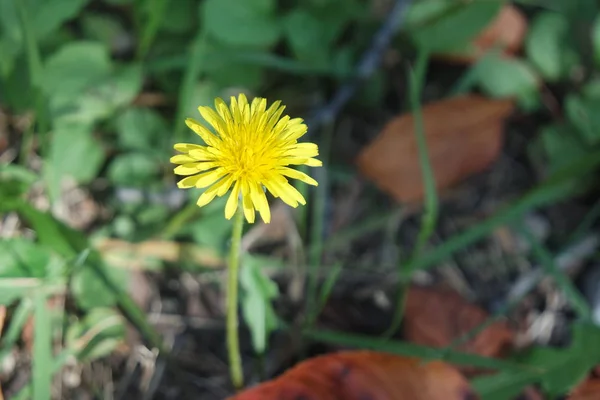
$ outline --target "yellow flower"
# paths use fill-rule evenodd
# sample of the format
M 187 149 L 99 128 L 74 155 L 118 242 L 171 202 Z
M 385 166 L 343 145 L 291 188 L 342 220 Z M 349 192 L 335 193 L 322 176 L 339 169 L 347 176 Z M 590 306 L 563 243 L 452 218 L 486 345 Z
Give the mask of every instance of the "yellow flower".
M 225 218 L 230 219 L 236 212 L 240 198 L 246 219 L 252 224 L 255 219 L 255 210 L 259 212 L 264 222 L 269 223 L 271 218 L 269 206 L 265 193 L 265 188 L 275 197 L 279 197 L 286 203 L 293 207 L 306 203 L 304 197 L 289 183 L 287 178 L 298 179 L 308 184 L 317 186 L 317 182 L 306 174 L 288 167 L 290 165 L 322 166 L 322 162 L 314 158 L 318 153 L 318 146 L 313 143 L 297 143 L 298 139 L 306 133 L 307 127 L 300 118 L 281 117 L 285 108 L 278 100 L 267 109 L 267 101 L 263 98 L 255 98 L 250 105 L 245 95 L 241 94 L 236 98 L 232 97 L 229 107 L 220 97 L 215 100 L 215 110 L 209 107 L 198 107 L 200 114 L 214 128 L 214 134 L 198 121 L 190 118 L 186 119 L 186 125 L 202 138 L 206 146 L 186 143 L 177 143 L 173 148 L 182 153 L 172 157 L 170 161 L 175 164 L 180 164 L 174 169 L 175 174 L 188 176 L 178 182 L 178 188 L 207 188 L 197 201 L 197 205 L 201 207 L 209 203 L 217 196 L 223 196 L 233 187 L 225 208 Z

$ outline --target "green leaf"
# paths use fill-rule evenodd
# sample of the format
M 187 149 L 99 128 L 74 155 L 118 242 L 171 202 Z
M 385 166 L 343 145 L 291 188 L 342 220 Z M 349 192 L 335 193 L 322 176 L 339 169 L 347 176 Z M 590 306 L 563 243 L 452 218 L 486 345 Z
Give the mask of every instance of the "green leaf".
M 153 158 L 144 153 L 126 153 L 118 156 L 109 164 L 108 175 L 109 179 L 114 183 L 119 185 L 136 186 L 141 186 L 153 180 L 159 169 L 159 166 Z
M 260 354 L 264 353 L 269 335 L 277 326 L 277 318 L 270 302 L 278 296 L 278 287 L 271 279 L 264 275 L 260 267 L 261 264 L 259 260 L 255 260 L 252 256 L 246 255 L 243 259 L 243 265 L 241 269 L 240 280 L 241 285 L 244 290 L 242 305 L 242 310 L 244 318 L 250 329 L 252 338 L 253 347 L 256 352 Z
M 324 38 L 326 26 L 320 19 L 303 9 L 297 8 L 284 17 L 284 32 L 292 51 L 297 59 L 314 65 L 326 67 L 330 59 L 331 43 Z
M 180 34 L 187 33 L 194 28 L 196 13 L 197 2 L 194 0 L 178 0 L 177 6 L 166 7 L 166 10 L 161 19 L 160 29 L 167 32 Z
M 90 264 L 85 264 L 77 269 L 72 275 L 71 286 L 71 291 L 79 307 L 86 309 L 92 309 L 96 307 L 110 307 L 116 304 L 118 292 L 126 293 L 130 276 L 129 271 L 123 269 L 115 268 L 100 263 L 92 267 Z M 98 278 L 99 273 L 98 270 L 102 270 L 102 275 L 108 277 L 114 284 L 118 285 L 118 291 L 110 287 L 102 280 Z
M 52 33 L 58 29 L 62 24 L 76 16 L 89 0 L 39 0 L 34 2 L 27 7 L 27 13 L 31 18 L 32 35 L 38 40 L 44 40 Z M 24 39 L 15 6 L 15 1 L 6 0 L 8 1 L 0 1 L 0 55 L 0 73 L 4 75 L 9 74 L 13 69 L 14 61 L 23 51 L 25 47 Z
M 449 0 L 433 0 L 429 1 L 414 2 L 407 13 L 406 22 L 408 33 L 417 47 L 424 51 L 433 52 L 449 52 L 463 50 L 476 35 L 489 25 L 499 12 L 503 5 L 503 1 L 482 1 L 460 2 Z
M 109 49 L 115 49 L 120 50 L 121 45 L 118 43 L 123 42 L 123 39 L 127 37 L 128 33 L 127 32 L 119 20 L 108 14 L 86 13 L 80 19 L 84 33 L 86 37 L 100 42 Z M 179 7 L 172 7 L 177 9 Z
M 600 362 L 600 329 L 592 324 L 582 323 L 576 323 L 573 327 L 572 345 L 566 349 L 542 348 L 535 348 L 523 357 L 522 361 L 544 370 L 541 382 L 542 388 L 551 396 L 557 396 L 568 392 L 586 377 L 592 367 Z
M 120 108 L 130 103 L 140 91 L 142 83 L 142 72 L 140 67 L 136 65 L 129 65 L 114 71 L 111 75 L 104 78 L 100 78 L 93 84 L 89 84 L 84 90 L 72 95 L 61 94 L 51 97 L 51 107 L 55 123 L 71 123 L 90 124 L 108 118 Z
M 273 1 L 259 0 L 247 0 L 242 2 L 235 0 L 206 0 L 202 5 L 201 15 L 202 23 L 208 33 L 224 43 L 235 46 L 241 46 L 264 48 L 273 46 L 279 40 L 281 33 L 280 25 L 274 12 L 275 8 Z
M 26 193 L 37 180 L 38 182 L 38 177 L 36 173 L 18 164 L 6 164 L 4 165 L 0 165 L 0 202 L 3 199 L 15 199 Z
M 550 81 L 556 81 L 565 76 L 568 71 L 565 56 L 570 47 L 567 44 L 567 38 L 569 31 L 569 24 L 567 19 L 561 14 L 547 11 L 539 13 L 534 19 L 527 36 L 525 46 L 526 52 L 529 59 L 535 67 L 539 70 L 543 77 Z
M 82 361 L 90 361 L 107 356 L 125 339 L 125 325 L 122 316 L 114 310 L 110 308 L 94 308 L 87 313 L 83 319 L 71 324 L 68 329 L 66 336 L 67 347 L 73 350 L 78 359 Z
M 521 60 L 501 58 L 500 56 L 490 56 L 483 59 L 476 67 L 476 78 L 479 84 L 486 93 L 493 97 L 526 97 L 537 91 L 538 79 L 535 73 L 528 64 Z
M 120 148 L 131 150 L 153 150 L 167 147 L 165 141 L 168 136 L 168 129 L 165 120 L 160 114 L 153 110 L 148 108 L 137 108 L 133 107 L 128 109 L 119 116 L 116 121 L 117 130 Z
M 540 138 L 549 166 L 549 172 L 552 173 L 559 170 L 566 165 L 587 154 L 588 150 L 578 138 L 576 132 L 571 128 L 565 125 L 552 125 L 542 128 L 540 134 Z
M 82 8 L 87 4 L 89 0 L 47 0 L 35 2 L 38 3 L 32 8 L 32 12 L 35 11 L 32 24 L 37 38 L 42 39 L 57 29 L 65 22 L 77 16 Z
M 87 183 L 97 176 L 105 157 L 104 149 L 94 137 L 91 125 L 76 123 L 62 123 L 55 127 L 48 158 L 43 171 L 52 197 L 55 201 L 60 195 L 62 180 L 67 177 L 74 179 L 78 183 Z
M 8 239 L 0 239 L 0 279 L 13 278 L 43 278 L 47 276 L 49 271 L 56 270 L 60 265 L 60 261 L 54 257 L 48 249 L 43 246 L 25 238 L 12 238 Z
M 108 49 L 102 43 L 81 41 L 67 44 L 49 57 L 45 65 L 42 76 L 42 84 L 44 90 L 50 98 L 60 97 L 62 99 L 76 97 L 86 88 L 92 84 L 96 84 L 106 77 L 108 77 L 112 70 Z M 64 99 L 61 103 L 65 103 Z
M 222 208 L 212 213 L 202 216 L 199 221 L 193 223 L 190 229 L 195 243 L 208 246 L 215 249 L 223 249 L 231 233 L 231 223 L 223 218 L 223 210 Z
M 586 96 L 582 96 L 574 94 L 569 94 L 565 100 L 565 109 L 569 121 L 579 132 L 587 144 L 592 145 L 597 145 L 600 141 L 600 97 L 592 98 Z

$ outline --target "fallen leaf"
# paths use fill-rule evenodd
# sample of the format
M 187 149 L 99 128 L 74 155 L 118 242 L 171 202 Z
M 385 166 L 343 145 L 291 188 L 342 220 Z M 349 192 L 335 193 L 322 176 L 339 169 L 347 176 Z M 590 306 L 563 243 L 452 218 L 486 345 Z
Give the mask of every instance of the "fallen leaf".
M 369 351 L 348 351 L 313 358 L 301 363 L 274 380 L 259 385 L 230 398 L 230 400 L 335 400 L 339 399 L 350 400 L 359 400 L 364 399 L 381 400 L 474 400 L 478 398 L 464 377 L 454 367 L 440 361 L 428 362 L 415 358 L 404 357 Z
M 474 63 L 487 53 L 497 47 L 503 50 L 504 55 L 511 56 L 518 52 L 522 47 L 527 31 L 527 20 L 521 11 L 513 5 L 507 4 L 502 9 L 498 15 L 487 28 L 478 35 L 473 41 L 467 51 L 463 53 L 445 54 L 437 55 L 436 57 L 444 60 L 467 64 Z
M 422 110 L 425 134 L 430 158 L 438 190 L 446 189 L 467 177 L 483 170 L 491 164 L 499 155 L 503 140 L 503 122 L 513 110 L 514 104 L 509 100 L 496 100 L 470 94 L 425 105 Z M 422 182 L 415 133 L 413 114 L 405 114 L 396 118 L 386 125 L 378 137 L 362 151 L 358 158 L 358 166 L 362 173 L 373 181 L 383 190 L 388 192 L 400 202 L 421 201 L 424 191 Z
M 408 293 L 403 326 L 405 339 L 418 344 L 436 347 L 444 347 L 478 327 L 489 318 L 489 314 L 479 307 L 468 302 L 461 296 L 453 291 L 444 289 L 413 287 Z M 456 348 L 465 352 L 473 353 L 488 357 L 500 357 L 513 343 L 513 334 L 505 322 L 498 321 L 488 326 L 469 340 Z

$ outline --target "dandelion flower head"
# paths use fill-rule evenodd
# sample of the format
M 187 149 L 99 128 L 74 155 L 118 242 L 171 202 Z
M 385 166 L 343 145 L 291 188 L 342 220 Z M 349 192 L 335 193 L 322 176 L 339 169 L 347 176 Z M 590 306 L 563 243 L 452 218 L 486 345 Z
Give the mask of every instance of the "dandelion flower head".
M 321 166 L 322 162 L 314 158 L 318 155 L 318 146 L 313 143 L 298 143 L 298 139 L 308 131 L 302 119 L 282 115 L 285 108 L 278 100 L 268 107 L 265 98 L 254 98 L 250 105 L 245 95 L 241 94 L 236 98 L 232 96 L 229 106 L 220 98 L 215 99 L 215 109 L 201 106 L 198 110 L 203 118 L 212 128 L 213 132 L 200 122 L 190 118 L 186 119 L 186 125 L 198 135 L 206 145 L 183 143 L 175 144 L 174 148 L 181 153 L 172 157 L 171 162 L 179 165 L 174 169 L 175 174 L 185 176 L 178 184 L 178 188 L 207 188 L 196 201 L 199 207 L 205 206 L 218 196 L 223 196 L 231 190 L 225 208 L 225 216 L 228 220 L 234 215 L 240 201 L 246 219 L 252 224 L 255 219 L 255 210 L 259 212 L 264 222 L 269 224 L 271 216 L 265 189 L 292 207 L 306 203 L 302 194 L 289 183 L 288 178 L 296 179 L 311 185 L 317 185 L 316 181 L 304 173 L 289 167 L 294 165 Z

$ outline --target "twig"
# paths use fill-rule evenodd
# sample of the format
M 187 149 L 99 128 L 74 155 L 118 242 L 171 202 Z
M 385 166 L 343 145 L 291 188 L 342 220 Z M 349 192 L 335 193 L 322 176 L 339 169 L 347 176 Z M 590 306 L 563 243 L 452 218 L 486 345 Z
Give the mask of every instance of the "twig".
M 384 52 L 387 48 L 391 40 L 394 33 L 402 22 L 405 13 L 412 0 L 396 0 L 386 19 L 374 37 L 369 47 L 363 55 L 356 68 L 356 73 L 353 78 L 339 88 L 329 103 L 317 110 L 308 118 L 306 123 L 310 127 L 309 132 L 314 132 L 319 126 L 328 121 L 333 121 L 340 111 L 367 79 L 371 77 L 379 65 Z

